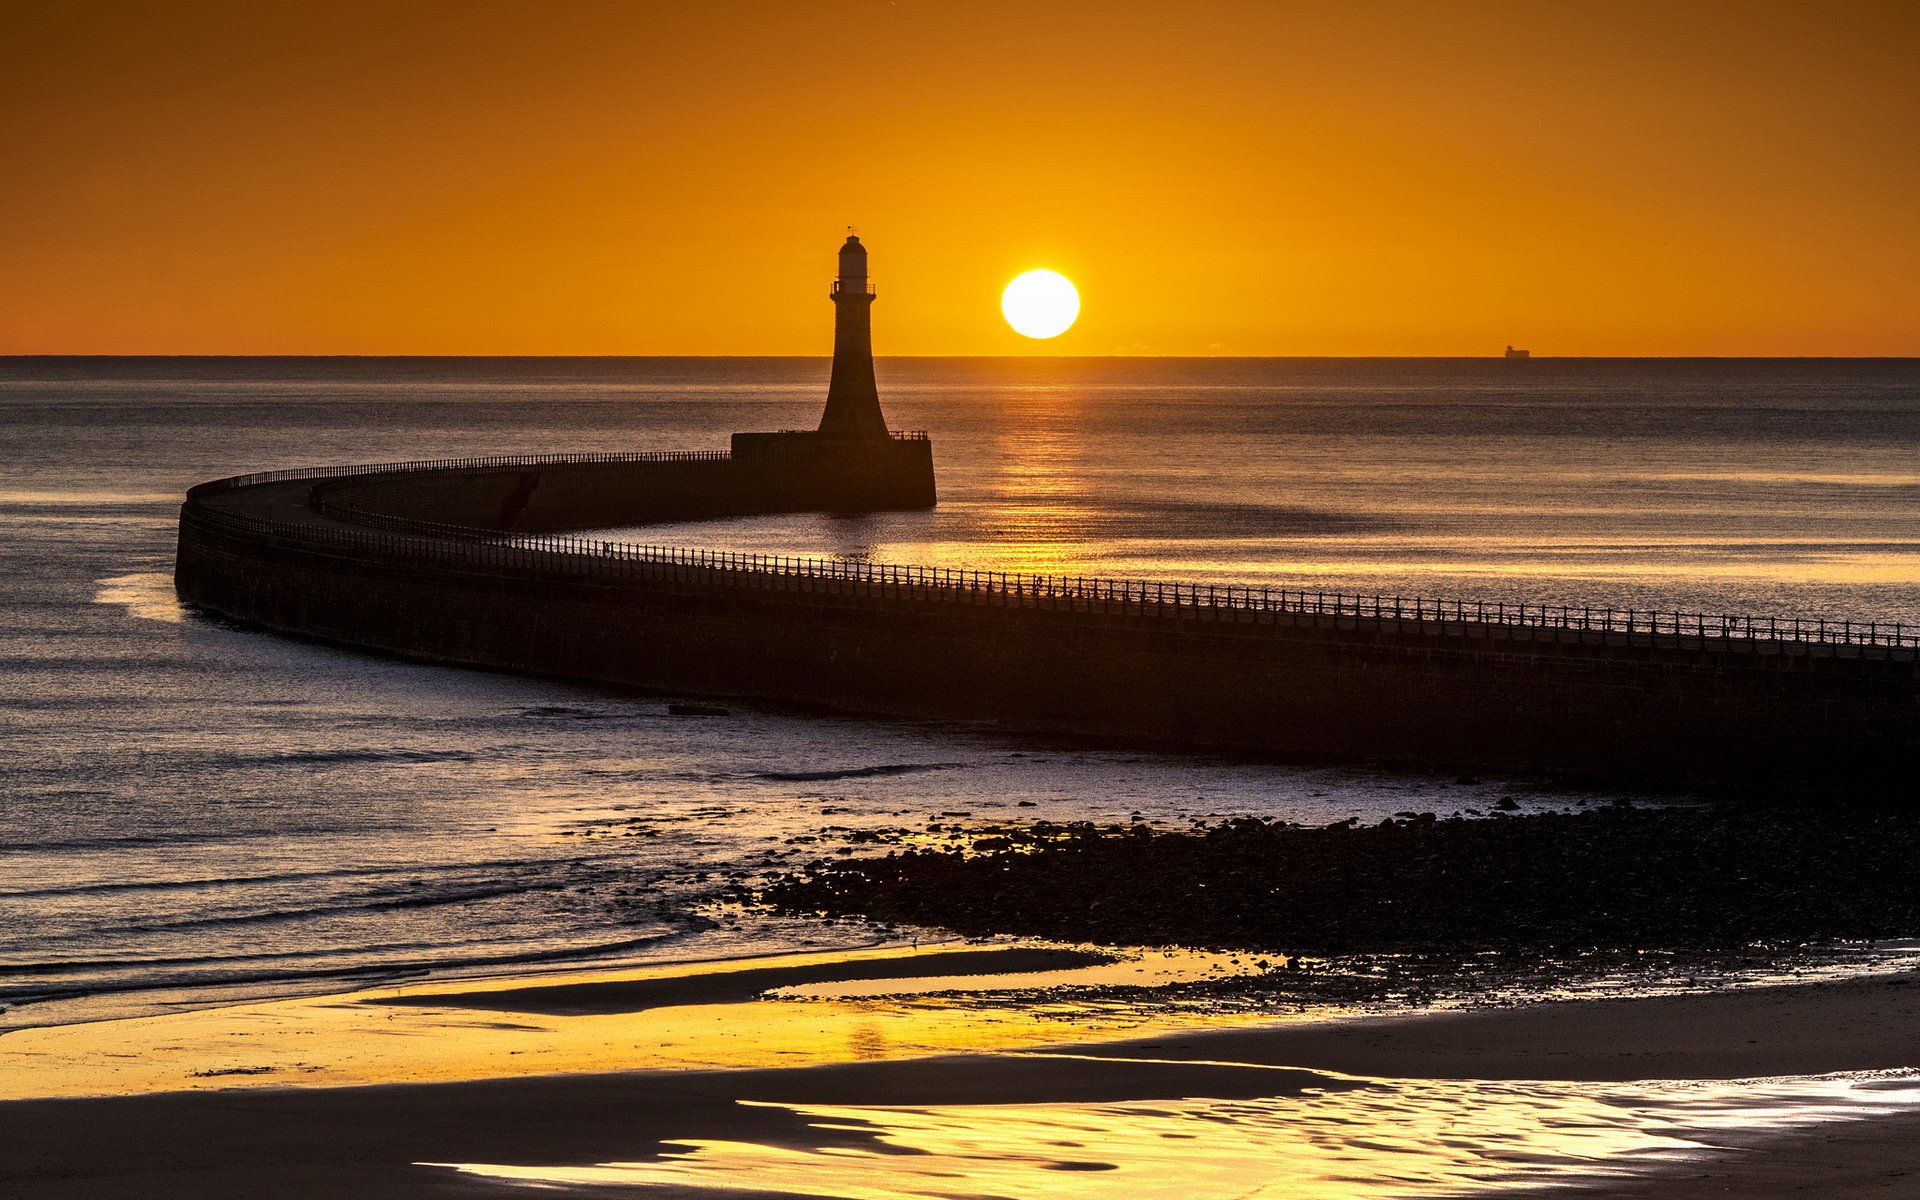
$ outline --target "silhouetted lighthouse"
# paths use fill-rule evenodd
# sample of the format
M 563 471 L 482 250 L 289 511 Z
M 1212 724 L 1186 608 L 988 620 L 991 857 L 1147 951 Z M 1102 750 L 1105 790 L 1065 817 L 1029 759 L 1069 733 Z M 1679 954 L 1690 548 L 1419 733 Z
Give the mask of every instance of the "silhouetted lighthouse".
M 839 275 L 829 294 L 836 307 L 834 357 L 827 401 L 818 429 L 735 433 L 729 457 L 737 474 L 741 511 L 787 511 L 813 507 L 850 512 L 934 506 L 937 501 L 931 442 L 924 432 L 890 432 L 878 401 L 871 349 L 871 308 L 874 297 L 867 270 L 867 252 L 857 236 L 849 236 L 839 251 Z
M 839 272 L 830 294 L 836 308 L 834 356 L 827 403 L 817 432 L 827 436 L 856 438 L 887 438 L 888 428 L 878 400 L 871 350 L 871 307 L 876 295 L 868 278 L 867 252 L 857 236 L 849 235 L 839 252 Z

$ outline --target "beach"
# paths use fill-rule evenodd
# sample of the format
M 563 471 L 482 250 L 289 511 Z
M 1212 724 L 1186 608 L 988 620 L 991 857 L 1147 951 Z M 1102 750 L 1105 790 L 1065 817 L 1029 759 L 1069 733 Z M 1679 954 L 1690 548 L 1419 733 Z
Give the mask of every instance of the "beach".
M 1057 1195 L 1171 1194 L 1147 1151 L 1174 1126 L 1208 1125 L 1213 1172 L 1188 1195 L 1255 1194 L 1281 1177 L 1295 1196 L 1349 1196 L 1396 1178 L 1409 1195 L 1461 1195 L 1530 1182 L 1596 1196 L 1890 1196 L 1920 1163 L 1920 1087 L 1908 1073 L 1920 1064 L 1920 978 L 1910 973 L 1707 993 L 1548 1001 L 1508 1008 L 1273 1017 L 1182 1015 L 1085 1003 L 1039 1018 L 1043 1004 L 966 1004 L 915 987 L 962 988 L 1011 973 L 1027 987 L 1113 968 L 1071 948 L 950 947 L 661 968 L 606 976 L 509 977 L 11 1033 L 0 1041 L 0 1076 L 10 1097 L 0 1108 L 12 1196 L 503 1195 L 531 1182 L 596 1195 L 918 1195 L 929 1180 L 896 1168 L 945 1154 L 969 1165 L 952 1194 L 1026 1194 L 1043 1179 Z M 980 1129 L 1013 1120 L 991 1147 L 949 1145 L 953 1115 Z M 904 995 L 831 998 L 834 981 L 887 985 Z M 824 997 L 755 999 L 761 984 L 827 987 Z M 44 1068 L 53 1061 L 115 1094 L 98 1096 Z M 1362 1129 L 1354 1122 L 1385 1107 L 1398 1120 Z M 1078 1131 L 1069 1139 L 1036 1136 L 1051 1122 Z

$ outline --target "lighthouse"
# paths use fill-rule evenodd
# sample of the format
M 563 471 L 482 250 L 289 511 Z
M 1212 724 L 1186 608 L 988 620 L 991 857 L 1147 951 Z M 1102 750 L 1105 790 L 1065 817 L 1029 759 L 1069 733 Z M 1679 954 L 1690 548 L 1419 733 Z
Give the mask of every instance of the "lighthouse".
M 829 294 L 835 306 L 834 354 L 827 403 L 817 432 L 836 438 L 885 439 L 890 435 L 879 403 L 871 349 L 871 308 L 876 295 L 868 275 L 867 251 L 857 235 L 849 235 L 840 249 L 838 274 Z
M 932 507 L 937 501 L 931 442 L 925 432 L 890 432 L 878 399 L 871 348 L 871 309 L 875 294 L 868 276 L 867 251 L 857 236 L 848 236 L 838 252 L 839 272 L 829 294 L 835 306 L 834 355 L 826 405 L 817 429 L 733 434 L 729 456 L 741 511 L 784 511 L 822 509 L 850 512 Z

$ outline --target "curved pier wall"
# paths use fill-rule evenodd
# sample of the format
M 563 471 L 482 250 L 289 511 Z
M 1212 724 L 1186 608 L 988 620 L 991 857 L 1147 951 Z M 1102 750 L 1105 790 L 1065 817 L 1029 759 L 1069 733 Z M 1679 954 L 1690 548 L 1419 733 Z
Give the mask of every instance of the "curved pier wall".
M 1456 624 L 1043 597 L 680 563 L 635 563 L 385 533 L 316 517 L 259 530 L 234 519 L 296 502 L 268 487 L 224 492 L 182 510 L 179 591 L 197 606 L 274 629 L 413 657 L 696 694 L 772 699 L 874 713 L 996 721 L 1025 728 L 1234 748 L 1307 759 L 1548 770 L 1601 779 L 1788 790 L 1906 792 L 1920 738 L 1920 688 L 1911 651 L 1536 629 L 1498 632 Z M 771 500 L 806 508 L 801 490 L 727 477 L 737 466 L 668 463 L 538 471 L 535 486 L 502 528 L 592 514 L 586 525 L 686 516 L 687 497 L 708 496 L 725 516 Z M 467 478 L 366 481 L 361 508 L 377 499 L 443 518 L 526 490 L 509 472 L 470 472 Z M 649 511 L 611 513 L 616 494 Z
M 313 486 L 317 499 L 372 514 L 507 532 L 531 533 L 803 510 L 857 511 L 932 507 L 936 500 L 930 442 L 920 437 L 874 444 L 839 444 L 805 435 L 790 441 L 780 435 L 735 435 L 735 451 L 654 455 L 643 461 L 578 461 L 462 470 L 400 471 L 324 479 Z

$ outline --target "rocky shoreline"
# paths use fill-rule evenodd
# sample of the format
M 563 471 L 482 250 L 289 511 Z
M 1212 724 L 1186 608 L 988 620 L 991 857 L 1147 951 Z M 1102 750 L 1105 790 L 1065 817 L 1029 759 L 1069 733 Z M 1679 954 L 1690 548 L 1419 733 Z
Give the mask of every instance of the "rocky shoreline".
M 1314 828 L 1248 818 L 1176 831 L 1129 825 L 1035 823 L 979 828 L 956 845 L 892 850 L 883 856 L 818 862 L 769 882 L 759 898 L 782 911 L 946 928 L 968 935 L 1010 934 L 1119 945 L 1176 945 L 1253 951 L 1281 955 L 1663 952 L 1740 953 L 1912 935 L 1920 925 L 1920 812 L 1885 807 L 1765 806 L 1727 803 L 1681 806 L 1619 805 L 1580 811 L 1447 819 L 1412 812 L 1371 826 L 1352 821 Z

